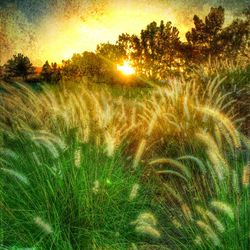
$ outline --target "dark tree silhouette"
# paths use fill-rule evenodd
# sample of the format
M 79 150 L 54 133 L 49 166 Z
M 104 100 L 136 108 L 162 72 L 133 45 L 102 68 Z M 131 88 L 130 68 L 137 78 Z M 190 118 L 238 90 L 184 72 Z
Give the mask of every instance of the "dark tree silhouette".
M 232 24 L 225 28 L 222 32 L 218 40 L 219 40 L 222 49 L 225 57 L 229 58 L 227 57 L 236 58 L 238 54 L 239 55 L 243 55 L 245 52 L 246 48 L 250 46 L 249 36 L 250 32 L 249 27 L 249 22 L 243 20 L 237 19 L 232 22 Z
M 225 28 L 222 33 L 221 38 L 221 43 L 223 44 L 224 48 L 224 52 L 227 57 L 230 57 L 235 58 L 239 55 L 243 55 L 248 57 L 249 59 L 250 38 L 250 4 L 248 7 L 243 10 L 243 19 L 239 19 L 239 18 L 233 21 L 232 24 Z
M 98 82 L 101 74 L 102 65 L 102 61 L 100 57 L 94 53 L 85 51 L 81 54 L 74 54 L 72 58 L 70 60 L 64 61 L 63 60 L 62 72 L 63 76 L 67 78 L 73 78 L 71 77 L 78 78 L 83 78 L 83 77 L 89 80 L 92 79 Z
M 103 43 L 99 45 L 98 44 L 96 51 L 97 56 L 100 58 L 101 62 L 101 71 L 102 79 L 106 82 L 110 82 L 114 83 L 116 81 L 117 77 L 117 64 L 121 64 L 126 58 L 126 51 L 121 46 L 108 43 Z
M 35 69 L 27 56 L 22 55 L 24 54 L 19 53 L 18 55 L 14 55 L 13 58 L 8 60 L 7 64 L 5 64 L 5 71 L 8 76 L 13 77 L 23 77 L 24 80 L 27 80 L 28 75 L 33 74 Z
M 46 61 L 42 68 L 41 75 L 42 79 L 47 82 L 50 82 L 51 81 L 52 73 L 52 69 L 48 61 Z
M 42 68 L 41 75 L 42 79 L 47 82 L 52 83 L 56 83 L 61 80 L 62 76 L 60 67 L 58 67 L 57 63 L 53 63 L 50 65 L 48 61 L 46 61 Z
M 133 65 L 138 73 L 152 79 L 162 79 L 166 77 L 166 74 L 169 74 L 177 69 L 180 65 L 181 54 L 180 53 L 180 47 L 181 43 L 179 37 L 179 32 L 177 28 L 172 26 L 171 22 L 167 22 L 165 25 L 162 20 L 158 27 L 156 22 L 150 23 L 145 29 L 141 31 L 140 38 L 134 35 L 122 34 L 119 38 L 117 42 L 119 47 L 123 47 L 126 52 L 126 57 L 132 61 Z
M 108 43 L 103 43 L 99 45 L 97 45 L 96 54 L 102 58 L 102 59 L 114 64 L 121 63 L 123 59 L 124 60 L 126 53 L 126 52 L 122 46 L 121 48 L 121 46 Z
M 224 22 L 224 10 L 221 6 L 217 8 L 211 8 L 210 13 L 205 17 L 205 21 L 201 20 L 196 14 L 193 19 L 195 27 L 191 31 L 186 33 L 186 37 L 189 45 L 191 45 L 192 52 L 191 55 L 193 60 L 197 61 L 201 61 L 208 58 L 209 55 L 214 57 L 214 55 L 219 56 L 222 51 L 222 47 L 219 42 L 219 38 Z
M 163 81 L 171 76 L 179 75 L 183 70 L 186 75 L 196 65 L 206 61 L 209 58 L 219 58 L 223 59 L 228 57 L 235 58 L 239 55 L 248 53 L 246 48 L 249 48 L 250 16 L 250 7 L 244 11 L 245 18 L 234 20 L 231 25 L 223 28 L 224 22 L 224 10 L 221 6 L 217 8 L 212 8 L 204 20 L 195 15 L 193 19 L 195 27 L 191 31 L 186 33 L 187 42 L 181 42 L 179 36 L 179 32 L 177 28 L 173 26 L 171 22 L 164 23 L 162 20 L 158 26 L 156 22 L 151 22 L 145 29 L 141 30 L 140 35 L 130 35 L 126 33 L 122 33 L 115 44 L 103 43 L 97 46 L 96 53 L 89 52 L 85 52 L 81 54 L 74 54 L 71 59 L 63 62 L 62 70 L 64 75 L 70 77 L 86 77 L 89 79 L 100 79 L 105 82 L 116 82 L 117 76 L 117 64 L 121 64 L 125 60 L 129 60 L 131 65 L 135 68 L 137 74 L 143 79 L 158 80 Z M 44 71 L 50 71 L 47 64 Z
M 59 67 L 58 66 L 56 62 L 54 63 L 52 63 L 51 66 L 52 73 L 51 78 L 51 82 L 56 83 L 61 80 L 62 76 L 61 72 L 61 68 Z

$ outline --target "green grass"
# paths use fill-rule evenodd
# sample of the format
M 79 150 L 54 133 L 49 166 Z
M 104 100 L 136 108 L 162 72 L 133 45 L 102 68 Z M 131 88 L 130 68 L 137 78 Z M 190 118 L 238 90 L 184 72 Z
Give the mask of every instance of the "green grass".
M 177 176 L 169 175 L 161 175 L 158 183 L 162 182 L 162 196 L 167 197 L 162 206 L 162 214 L 168 221 L 167 225 L 172 225 L 165 232 L 172 241 L 167 244 L 177 249 L 248 249 L 250 241 L 249 236 L 250 229 L 249 202 L 250 195 L 248 186 L 242 183 L 243 168 L 247 166 L 246 158 L 240 155 L 229 161 L 228 160 L 231 170 L 229 175 L 220 180 L 214 172 L 212 164 L 206 155 L 202 156 L 207 160 L 207 164 L 203 161 L 203 167 L 200 168 L 200 158 L 189 157 L 178 160 L 191 170 L 192 176 L 186 181 Z M 232 218 L 225 212 L 213 206 L 215 201 L 219 201 L 221 206 L 227 207 L 232 213 Z
M 79 143 L 72 134 L 66 138 L 67 146 L 59 139 L 46 133 L 37 131 L 28 132 L 24 131 L 12 138 L 4 137 L 5 147 L 1 149 L 1 212 L 2 246 L 7 247 L 15 246 L 20 247 L 35 247 L 39 249 L 128 249 L 132 242 L 139 240 L 130 223 L 135 220 L 139 213 L 151 209 L 150 199 L 144 187 L 139 189 L 139 194 L 134 200 L 129 201 L 130 192 L 134 184 L 140 182 L 139 173 L 132 173 L 125 171 L 128 161 L 121 156 L 122 151 L 118 150 L 112 157 L 107 157 L 104 150 L 95 146 Z M 49 226 L 38 225 L 40 220 Z
M 74 131 L 61 139 L 45 131 L 28 131 L 22 130 L 15 133 L 14 137 L 7 133 L 3 135 L 2 143 L 5 147 L 0 150 L 1 159 L 1 237 L 2 249 L 20 249 L 25 248 L 46 249 L 134 249 L 173 249 L 247 249 L 249 242 L 250 223 L 249 212 L 249 184 L 243 183 L 243 170 L 247 165 L 248 153 L 244 154 L 240 151 L 229 155 L 231 159 L 226 159 L 230 168 L 229 174 L 220 179 L 214 169 L 213 160 L 202 150 L 195 155 L 181 157 L 168 164 L 149 165 L 135 171 L 130 171 L 131 161 L 124 156 L 122 149 L 118 150 L 110 158 L 106 154 L 105 149 L 89 144 L 84 144 L 79 141 Z M 162 236 L 158 239 L 145 232 L 136 233 L 136 221 L 139 215 L 145 213 L 152 213 L 159 221 L 153 225 Z M 232 212 L 231 216 L 212 205 L 214 201 L 218 201 Z M 129 198 L 134 185 L 139 183 L 139 192 L 133 200 Z M 175 161 L 183 165 L 179 168 L 174 166 Z
M 74 82 L 31 90 L 26 86 L 17 84 L 17 88 L 3 87 L 1 94 L 1 109 L 3 115 L 0 119 L 0 249 L 36 249 L 43 250 L 52 249 L 67 250 L 96 249 L 100 250 L 155 249 L 248 250 L 250 243 L 250 230 L 249 139 L 245 137 L 236 129 L 236 124 L 229 117 L 235 117 L 236 111 L 227 113 L 227 109 L 245 107 L 244 98 L 249 94 L 245 89 L 245 82 L 249 82 L 249 68 L 243 69 L 232 68 L 221 72 L 212 72 L 216 78 L 212 80 L 212 74 L 207 76 L 203 73 L 204 82 L 199 78 L 197 85 L 200 91 L 194 92 L 189 83 L 184 81 L 172 83 L 173 96 L 165 97 L 165 92 L 160 92 L 164 97 L 161 104 L 154 94 L 155 88 L 100 85 L 86 86 L 74 86 Z M 193 98 L 198 110 L 199 99 L 207 108 L 204 112 L 204 106 L 199 112 L 184 100 L 191 102 Z M 231 90 L 238 100 L 235 104 L 222 96 Z M 126 105 L 139 105 L 138 110 L 126 109 Z M 240 111 L 237 118 L 248 118 L 244 111 Z M 160 119 L 153 123 L 153 114 L 157 111 Z M 224 75 L 228 76 L 221 85 L 217 84 Z M 154 124 L 149 134 L 150 124 Z M 203 93 L 204 88 L 209 90 Z

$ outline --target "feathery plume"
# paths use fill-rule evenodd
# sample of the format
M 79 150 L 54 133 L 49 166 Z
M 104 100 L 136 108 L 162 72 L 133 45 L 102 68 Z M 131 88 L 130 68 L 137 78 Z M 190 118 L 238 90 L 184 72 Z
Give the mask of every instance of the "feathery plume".
M 138 249 L 135 243 L 133 243 L 131 244 L 132 250 L 138 250 Z
M 242 179 L 242 184 L 244 187 L 248 187 L 249 186 L 250 168 L 250 162 L 247 162 L 249 163 L 245 166 L 244 166 L 243 170 Z
M 201 112 L 209 115 L 214 118 L 218 121 L 221 122 L 230 134 L 232 138 L 234 145 L 236 148 L 240 148 L 241 145 L 239 136 L 238 132 L 232 123 L 229 119 L 229 118 L 225 116 L 225 115 L 218 111 L 209 107 L 203 106 L 205 107 L 200 107 L 196 108 L 197 110 Z
M 29 185 L 29 181 L 27 177 L 24 175 L 14 170 L 5 168 L 0 168 L 2 171 L 14 177 L 27 185 Z
M 221 234 L 222 233 L 226 230 L 225 229 L 223 225 L 219 220 L 211 211 L 207 210 L 206 213 L 207 216 L 210 220 L 215 226 L 218 230 Z
M 79 168 L 81 163 L 81 151 L 79 147 L 74 153 L 74 163 L 77 168 Z
M 154 238 L 160 238 L 161 235 L 159 231 L 150 225 L 144 224 L 146 225 L 139 225 L 135 227 L 135 231 L 141 234 L 146 234 Z
M 192 215 L 191 211 L 189 207 L 186 203 L 182 203 L 181 206 L 182 211 L 186 219 L 192 221 Z
M 201 245 L 202 244 L 202 240 L 200 236 L 196 236 L 195 240 L 194 241 L 195 244 L 197 245 Z
M 155 238 L 159 238 L 160 236 L 160 232 L 154 227 L 157 225 L 157 221 L 155 217 L 152 213 L 146 212 L 140 214 L 139 215 L 135 221 L 131 222 L 131 225 L 135 225 L 135 231 L 142 234 L 146 234 Z
M 144 152 L 146 145 L 146 139 L 142 139 L 137 149 L 133 163 L 133 168 L 136 168 L 138 165 Z
M 215 246 L 219 246 L 220 245 L 220 241 L 217 235 L 210 226 L 203 221 L 199 220 L 196 222 L 199 227 L 205 234 L 211 241 L 212 239 L 212 241 Z
M 190 171 L 185 165 L 178 161 L 173 159 L 167 158 L 158 158 L 160 159 L 156 159 L 149 162 L 149 165 L 162 164 L 169 164 L 169 165 L 174 167 L 178 169 L 184 173 L 186 177 L 191 178 L 191 173 Z
M 225 171 L 221 163 L 221 161 L 216 152 L 217 151 L 207 150 L 207 154 L 212 164 L 212 166 L 215 172 L 216 173 L 219 180 L 223 180 L 225 176 Z
M 108 131 L 105 133 L 105 137 L 106 151 L 108 156 L 111 157 L 113 154 L 115 150 L 116 146 L 116 142 L 115 137 L 112 137 L 110 133 Z
M 147 130 L 146 135 L 149 136 L 152 134 L 155 124 L 157 120 L 157 113 L 158 112 L 154 113 L 151 119 Z
M 172 223 L 177 229 L 181 228 L 181 224 L 180 221 L 175 218 L 171 221 Z
M 148 212 L 146 212 L 139 214 L 139 215 L 135 221 L 131 222 L 131 224 L 148 224 L 154 226 L 157 224 L 157 221 L 155 217 L 152 213 Z
M 183 202 L 183 198 L 181 196 L 179 192 L 168 184 L 166 183 L 163 184 L 164 186 L 171 195 L 181 204 Z
M 50 234 L 53 233 L 52 227 L 47 223 L 43 221 L 41 217 L 35 217 L 34 219 L 34 223 L 43 230 L 46 234 Z
M 237 170 L 233 170 L 232 175 L 232 181 L 233 187 L 235 192 L 238 193 L 240 192 L 239 184 L 239 180 L 238 175 L 236 171 Z
M 95 180 L 94 183 L 94 185 L 92 189 L 95 194 L 99 192 L 100 186 L 100 184 L 98 180 Z
M 139 184 L 135 183 L 132 187 L 129 197 L 129 201 L 131 201 L 135 199 L 138 193 L 139 187 L 140 187 Z
M 223 202 L 214 200 L 214 201 L 211 202 L 212 207 L 213 207 L 218 210 L 224 213 L 225 214 L 232 220 L 234 219 L 234 213 L 231 207 L 227 204 Z

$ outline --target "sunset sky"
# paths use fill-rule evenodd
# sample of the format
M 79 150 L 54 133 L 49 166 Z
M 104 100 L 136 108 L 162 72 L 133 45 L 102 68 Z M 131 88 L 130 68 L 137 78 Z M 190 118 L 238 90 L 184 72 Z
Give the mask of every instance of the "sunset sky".
M 226 22 L 230 23 L 240 12 L 247 4 L 249 0 L 189 0 L 129 0 L 99 0 L 94 1 L 82 0 L 7 0 L 0 0 L 0 64 L 4 63 L 9 57 L 16 53 L 21 52 L 29 56 L 35 65 L 42 65 L 46 60 L 53 61 L 60 63 L 62 59 L 66 59 L 71 57 L 73 53 L 83 52 L 84 50 L 95 51 L 97 44 L 108 41 L 112 43 L 116 41 L 119 34 L 126 32 L 132 34 L 139 34 L 140 30 L 153 21 L 161 22 L 159 20 L 170 21 L 180 30 L 180 36 L 184 41 L 186 33 L 192 26 L 192 19 L 194 14 L 204 17 L 208 13 L 211 6 L 223 5 L 226 9 Z

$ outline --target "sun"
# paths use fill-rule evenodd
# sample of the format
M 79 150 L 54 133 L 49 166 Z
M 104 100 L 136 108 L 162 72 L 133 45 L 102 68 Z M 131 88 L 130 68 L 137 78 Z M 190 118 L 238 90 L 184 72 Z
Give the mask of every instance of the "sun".
M 135 71 L 133 67 L 131 67 L 130 63 L 128 61 L 124 61 L 123 65 L 117 65 L 117 70 L 121 72 L 125 75 L 131 75 L 135 74 Z

